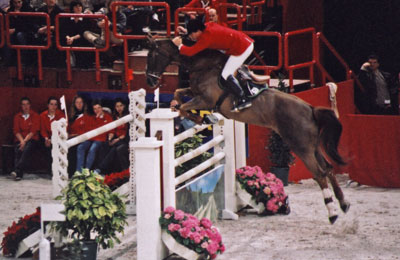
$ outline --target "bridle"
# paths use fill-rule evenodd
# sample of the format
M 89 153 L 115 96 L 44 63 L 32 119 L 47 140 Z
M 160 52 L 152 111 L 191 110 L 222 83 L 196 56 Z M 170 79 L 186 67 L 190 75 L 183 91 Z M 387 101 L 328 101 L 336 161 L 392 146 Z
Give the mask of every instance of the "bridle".
M 166 51 L 165 50 L 160 48 L 156 41 L 154 41 L 155 47 L 150 51 L 152 51 L 152 55 L 151 59 L 153 59 L 153 64 L 156 64 L 155 60 L 159 60 L 159 57 L 157 56 L 162 56 L 166 59 L 168 59 L 170 58 L 170 54 Z M 162 71 L 161 70 L 158 74 L 156 71 L 152 70 L 149 70 L 147 67 L 147 74 L 146 72 L 147 77 L 153 78 L 151 79 L 158 82 L 161 78 Z M 156 67 L 155 65 L 154 67 Z

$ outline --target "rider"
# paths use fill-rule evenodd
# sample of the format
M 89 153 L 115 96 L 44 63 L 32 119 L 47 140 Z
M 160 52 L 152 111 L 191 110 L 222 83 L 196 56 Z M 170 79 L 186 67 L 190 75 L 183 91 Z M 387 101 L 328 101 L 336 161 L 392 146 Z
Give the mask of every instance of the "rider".
M 252 39 L 244 33 L 225 27 L 213 22 L 204 23 L 197 19 L 190 20 L 187 26 L 188 36 L 197 43 L 190 47 L 182 44 L 182 37 L 177 37 L 173 39 L 174 44 L 179 48 L 181 54 L 188 56 L 192 56 L 207 48 L 220 50 L 226 53 L 229 57 L 222 71 L 221 80 L 224 84 L 238 99 L 238 104 L 230 111 L 237 112 L 251 106 L 251 102 L 245 94 L 238 81 L 234 76 L 235 71 L 240 67 L 252 52 L 254 47 Z

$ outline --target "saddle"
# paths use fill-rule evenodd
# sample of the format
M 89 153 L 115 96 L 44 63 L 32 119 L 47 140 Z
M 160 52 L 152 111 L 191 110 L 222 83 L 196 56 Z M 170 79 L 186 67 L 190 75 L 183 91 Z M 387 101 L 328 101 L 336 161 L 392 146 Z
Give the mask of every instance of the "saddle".
M 248 98 L 252 99 L 256 98 L 259 94 L 268 89 L 267 81 L 271 78 L 267 75 L 258 75 L 252 72 L 246 65 L 242 65 L 236 72 L 236 77 L 245 93 Z M 225 99 L 230 93 L 221 81 L 218 82 L 220 88 L 224 91 L 217 101 L 214 110 L 219 112 L 219 109 Z
M 242 65 L 237 71 L 237 73 L 236 77 L 248 97 L 252 99 L 259 95 L 261 92 L 268 89 L 268 85 L 267 83 L 270 78 L 270 76 L 266 75 L 258 75 L 251 71 L 246 65 Z

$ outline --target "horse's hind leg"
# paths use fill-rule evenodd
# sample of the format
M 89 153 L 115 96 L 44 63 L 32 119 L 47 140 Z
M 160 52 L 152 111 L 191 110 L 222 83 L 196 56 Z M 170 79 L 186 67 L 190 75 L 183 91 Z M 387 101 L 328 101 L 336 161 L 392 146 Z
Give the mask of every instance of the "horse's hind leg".
M 349 204 L 344 198 L 344 195 L 340 187 L 334 174 L 332 165 L 328 163 L 321 153 L 317 150 L 315 155 L 320 165 L 325 169 L 326 169 L 327 176 L 332 186 L 335 196 L 339 202 L 341 208 L 343 212 L 347 212 L 350 206 L 350 202 Z
M 298 154 L 305 164 L 308 169 L 313 173 L 314 179 L 318 184 L 323 193 L 324 201 L 326 207 L 328 211 L 328 215 L 330 223 L 333 224 L 337 220 L 338 216 L 336 208 L 333 202 L 331 189 L 330 191 L 326 177 L 327 170 L 329 166 L 323 158 L 319 153 L 316 149 L 315 152 L 310 151 L 306 154 Z
M 349 210 L 350 204 L 349 202 L 345 200 L 344 195 L 341 189 L 333 172 L 331 170 L 328 174 L 328 177 L 334 191 L 335 195 L 335 196 L 338 200 L 340 204 L 340 206 L 343 212 L 345 213 Z

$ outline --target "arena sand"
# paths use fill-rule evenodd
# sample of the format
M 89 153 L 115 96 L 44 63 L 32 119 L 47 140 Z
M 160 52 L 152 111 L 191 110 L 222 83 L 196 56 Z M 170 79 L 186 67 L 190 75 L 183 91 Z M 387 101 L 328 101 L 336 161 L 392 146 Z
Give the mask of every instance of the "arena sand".
M 352 204 L 347 214 L 340 212 L 339 218 L 333 226 L 329 223 L 321 192 L 314 180 L 304 180 L 298 184 L 290 184 L 284 189 L 289 196 L 291 211 L 290 215 L 282 215 L 262 217 L 250 213 L 240 216 L 238 221 L 221 220 L 214 224 L 220 229 L 226 249 L 225 253 L 216 258 L 223 260 L 256 260 L 261 259 L 292 260 L 363 259 L 383 260 L 390 259 L 400 259 L 400 189 L 385 189 L 353 184 L 346 188 L 348 179 L 347 175 L 338 175 L 339 182 L 347 199 Z M 5 230 L 14 221 L 26 214 L 32 214 L 40 203 L 51 201 L 52 195 L 51 180 L 35 175 L 27 175 L 21 182 L 15 182 L 0 175 L 0 200 L 1 204 L 0 221 L 1 240 Z M 129 224 L 122 239 L 122 243 L 110 250 L 100 250 L 98 260 L 136 260 L 136 224 L 135 217 L 131 216 L 128 220 Z M 1 256 L 0 259 L 10 259 Z

